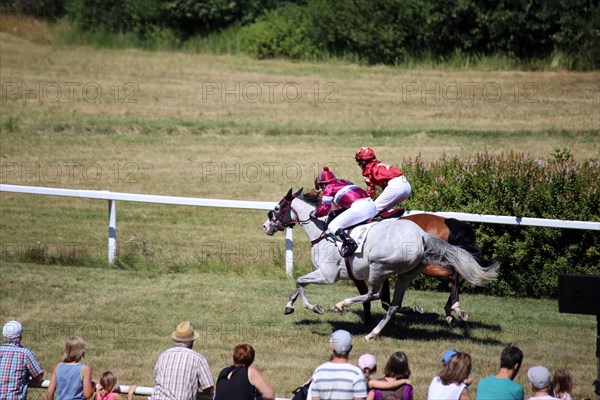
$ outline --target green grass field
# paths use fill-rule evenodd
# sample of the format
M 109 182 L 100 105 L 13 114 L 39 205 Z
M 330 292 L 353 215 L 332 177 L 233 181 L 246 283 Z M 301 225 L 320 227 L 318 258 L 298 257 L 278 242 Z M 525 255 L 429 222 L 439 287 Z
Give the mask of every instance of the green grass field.
M 347 329 L 355 335 L 352 363 L 364 352 L 375 354 L 381 367 L 393 351 L 401 350 L 407 352 L 418 399 L 424 399 L 430 379 L 441 369 L 441 356 L 447 349 L 456 348 L 473 356 L 473 377 L 477 380 L 497 371 L 501 348 L 509 343 L 517 344 L 525 353 L 524 370 L 539 363 L 551 368 L 568 367 L 574 375 L 576 398 L 593 395 L 591 384 L 595 378 L 595 319 L 590 316 L 558 314 L 556 301 L 500 298 L 477 295 L 464 295 L 461 304 L 470 314 L 470 319 L 449 330 L 443 318 L 444 293 L 409 291 L 404 304 L 419 304 L 425 308 L 425 314 L 418 316 L 396 316 L 376 341 L 366 342 L 361 338 L 371 330 L 362 324 L 362 307 L 357 307 L 340 314 L 328 311 L 322 317 L 300 307 L 293 315 L 283 316 L 283 309 L 294 284 L 280 271 L 252 271 L 253 265 L 244 265 L 246 272 L 230 271 L 164 274 L 152 272 L 106 270 L 64 266 L 3 263 L 1 315 L 3 319 L 17 317 L 25 323 L 25 344 L 33 348 L 47 371 L 60 360 L 64 339 L 71 334 L 82 335 L 88 342 L 87 362 L 93 366 L 95 377 L 108 368 L 118 374 L 122 382 L 153 386 L 153 365 L 159 353 L 170 345 L 169 336 L 178 321 L 188 319 L 201 334 L 195 348 L 207 357 L 215 373 L 230 362 L 232 349 L 237 343 L 250 342 L 257 351 L 256 365 L 281 397 L 292 397 L 289 392 L 310 376 L 314 367 L 328 358 L 328 337 L 334 329 Z M 342 298 L 354 295 L 355 289 L 345 282 L 331 286 L 310 286 L 307 292 L 314 302 L 329 307 Z M 526 373 L 520 373 L 516 381 L 526 386 Z M 382 309 L 374 303 L 377 320 L 382 316 Z
M 6 19 L 0 20 L 0 183 L 209 198 L 278 201 L 290 187 L 310 187 L 316 173 L 327 163 L 340 175 L 360 183 L 360 172 L 352 158 L 358 146 L 372 146 L 381 158 L 394 164 L 419 156 L 432 161 L 444 155 L 468 158 L 482 151 L 525 152 L 535 158 L 547 159 L 554 150 L 568 148 L 577 160 L 597 159 L 600 152 L 599 73 L 525 72 L 420 68 L 411 70 L 337 63 L 321 64 L 198 54 L 97 49 L 49 45 L 35 25 L 14 26 Z M 22 319 L 28 332 L 24 343 L 34 349 L 48 371 L 59 360 L 64 339 L 71 333 L 82 334 L 89 344 L 88 360 L 97 376 L 105 369 L 113 369 L 124 383 L 152 384 L 152 368 L 159 352 L 169 346 L 168 335 L 179 321 L 187 318 L 203 333 L 197 346 L 213 365 L 214 373 L 229 362 L 231 349 L 239 342 L 251 342 L 257 350 L 257 365 L 280 396 L 287 397 L 327 355 L 327 338 L 332 329 L 347 328 L 360 337 L 369 331 L 361 322 L 360 308 L 344 313 L 319 316 L 302 309 L 285 318 L 281 312 L 294 283 L 284 277 L 284 236 L 266 237 L 262 231 L 264 212 L 118 202 L 118 266 L 106 266 L 107 240 L 106 204 L 102 201 L 0 193 L 0 201 L 0 242 L 1 248 L 0 319 Z M 357 339 L 353 362 L 361 352 L 373 352 L 381 364 L 394 350 L 405 350 L 409 356 L 419 399 L 423 397 L 430 378 L 439 372 L 442 352 L 452 347 L 472 353 L 476 379 L 495 372 L 501 347 L 511 342 L 520 345 L 526 354 L 525 368 L 541 363 L 552 369 L 566 365 L 574 373 L 577 396 L 593 396 L 595 322 L 591 317 L 558 314 L 556 301 L 463 296 L 461 303 L 472 319 L 448 330 L 442 317 L 446 293 L 409 292 L 405 303 L 425 306 L 425 316 L 395 318 L 381 339 L 369 344 Z M 324 307 L 355 293 L 349 285 L 308 288 L 313 298 Z M 310 271 L 309 243 L 298 229 L 295 233 L 295 275 Z M 517 381 L 525 385 L 525 373 Z

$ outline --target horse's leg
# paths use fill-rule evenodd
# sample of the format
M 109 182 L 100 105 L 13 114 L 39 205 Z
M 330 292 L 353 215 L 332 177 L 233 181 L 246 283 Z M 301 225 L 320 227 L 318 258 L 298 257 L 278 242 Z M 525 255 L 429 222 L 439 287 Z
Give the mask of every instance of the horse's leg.
M 343 311 L 344 308 L 349 307 L 355 304 L 368 302 L 379 299 L 380 297 L 381 288 L 385 279 L 385 276 L 370 276 L 368 282 L 368 288 L 367 292 L 358 296 L 347 298 L 337 303 L 333 306 L 333 310 L 339 312 Z M 373 270 L 371 265 L 370 269 Z
M 295 289 L 289 297 L 289 300 L 284 310 L 284 315 L 288 315 L 294 313 L 295 309 L 293 305 L 294 303 L 297 299 L 300 293 L 299 289 Z
M 363 304 L 364 316 L 364 323 L 366 324 L 370 324 L 371 322 L 371 303 L 369 302 L 364 302 Z M 363 280 L 359 280 L 353 279 L 353 281 L 359 292 L 362 296 L 368 292 L 368 288 L 366 282 Z M 388 287 L 388 296 L 389 294 L 389 285 Z
M 337 312 L 341 312 L 344 308 L 349 307 L 355 304 L 369 302 L 373 300 L 379 300 L 379 292 L 375 293 L 372 287 L 370 286 L 367 293 L 362 295 L 356 296 L 351 298 L 347 298 L 335 304 L 332 309 Z
M 296 282 L 296 290 L 299 294 L 303 301 L 304 307 L 315 312 L 315 313 L 322 314 L 324 313 L 324 309 L 319 305 L 313 305 L 308 299 L 303 288 L 309 284 L 334 284 L 337 280 L 337 274 L 334 276 L 327 276 L 322 273 L 323 268 L 319 268 L 306 275 L 299 277 Z M 286 309 L 290 306 L 290 303 L 287 304 Z M 292 300 L 293 292 L 289 299 Z
M 384 282 L 380 291 L 380 300 L 383 307 L 386 312 L 389 308 L 391 303 L 390 294 L 390 289 L 389 278 L 386 278 Z M 416 305 L 411 307 L 406 306 L 404 307 L 400 307 L 397 312 L 406 315 L 418 313 L 421 314 L 424 312 L 424 308 L 418 305 Z M 366 306 L 369 305 L 370 310 L 370 303 L 362 303 Z
M 455 311 L 457 315 L 461 320 L 466 321 L 468 318 L 468 313 L 460 308 L 459 299 L 459 295 L 460 289 L 464 283 L 464 279 L 455 271 L 452 277 L 452 283 L 451 300 L 449 297 L 449 303 L 452 302 L 451 309 Z
M 455 285 L 451 283 L 451 294 L 450 294 L 446 303 L 444 307 L 445 315 L 445 319 L 448 325 L 448 326 L 452 327 L 454 318 L 452 314 L 452 305 L 454 304 L 453 299 L 454 299 Z
M 382 306 L 386 312 L 389 308 L 390 304 L 391 301 L 390 290 L 389 278 L 386 278 L 384 282 L 380 291 L 380 297 Z
M 378 324 L 365 338 L 366 341 L 376 338 L 394 315 L 401 307 L 404 295 L 410 284 L 422 271 L 422 267 L 417 267 L 411 271 L 396 277 L 396 281 L 393 300 L 385 316 Z

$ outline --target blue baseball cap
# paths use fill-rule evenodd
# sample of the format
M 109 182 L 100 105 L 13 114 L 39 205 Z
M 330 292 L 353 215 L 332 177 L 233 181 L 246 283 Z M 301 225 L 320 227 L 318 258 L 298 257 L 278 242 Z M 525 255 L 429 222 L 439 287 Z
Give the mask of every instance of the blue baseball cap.
M 457 351 L 453 349 L 454 350 L 449 350 L 444 353 L 443 357 L 442 362 L 444 366 L 447 365 L 453 355 L 454 356 L 457 352 Z

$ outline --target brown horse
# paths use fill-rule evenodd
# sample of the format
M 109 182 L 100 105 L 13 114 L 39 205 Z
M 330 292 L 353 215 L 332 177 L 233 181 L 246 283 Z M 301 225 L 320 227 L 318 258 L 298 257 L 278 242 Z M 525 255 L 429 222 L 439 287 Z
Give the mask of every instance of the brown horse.
M 453 218 L 447 218 L 431 214 L 423 213 L 401 217 L 411 220 L 421 227 L 424 231 L 449 243 L 463 248 L 471 253 L 483 268 L 489 268 L 494 261 L 486 260 L 476 242 L 476 236 L 472 227 L 468 224 Z M 468 314 L 459 308 L 459 290 L 464 282 L 463 278 L 452 269 L 434 265 L 428 265 L 422 272 L 425 276 L 430 276 L 438 279 L 451 281 L 451 293 L 444 308 L 447 322 L 451 327 L 453 323 L 452 311 L 454 310 L 460 319 L 464 320 L 468 319 Z M 386 281 L 381 291 L 381 300 L 383 305 L 386 310 L 390 300 L 389 282 Z M 413 307 L 402 307 L 400 311 L 405 314 L 423 312 L 419 306 Z M 367 291 L 366 283 L 362 281 L 355 281 L 356 286 L 361 294 Z M 368 324 L 370 320 L 370 303 L 364 303 L 365 320 Z

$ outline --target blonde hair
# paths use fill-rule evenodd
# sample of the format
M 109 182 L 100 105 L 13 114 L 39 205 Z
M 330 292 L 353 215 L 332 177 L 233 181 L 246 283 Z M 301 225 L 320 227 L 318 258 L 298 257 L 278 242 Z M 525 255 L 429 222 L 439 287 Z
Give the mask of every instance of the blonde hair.
M 103 390 L 107 393 L 108 393 L 112 392 L 115 387 L 116 387 L 118 383 L 118 379 L 117 378 L 111 371 L 105 371 L 102 375 L 99 382 Z
M 85 353 L 85 343 L 81 337 L 76 336 L 72 336 L 67 339 L 64 348 L 64 352 L 63 361 L 68 363 L 73 362 L 78 362 L 84 357 Z

